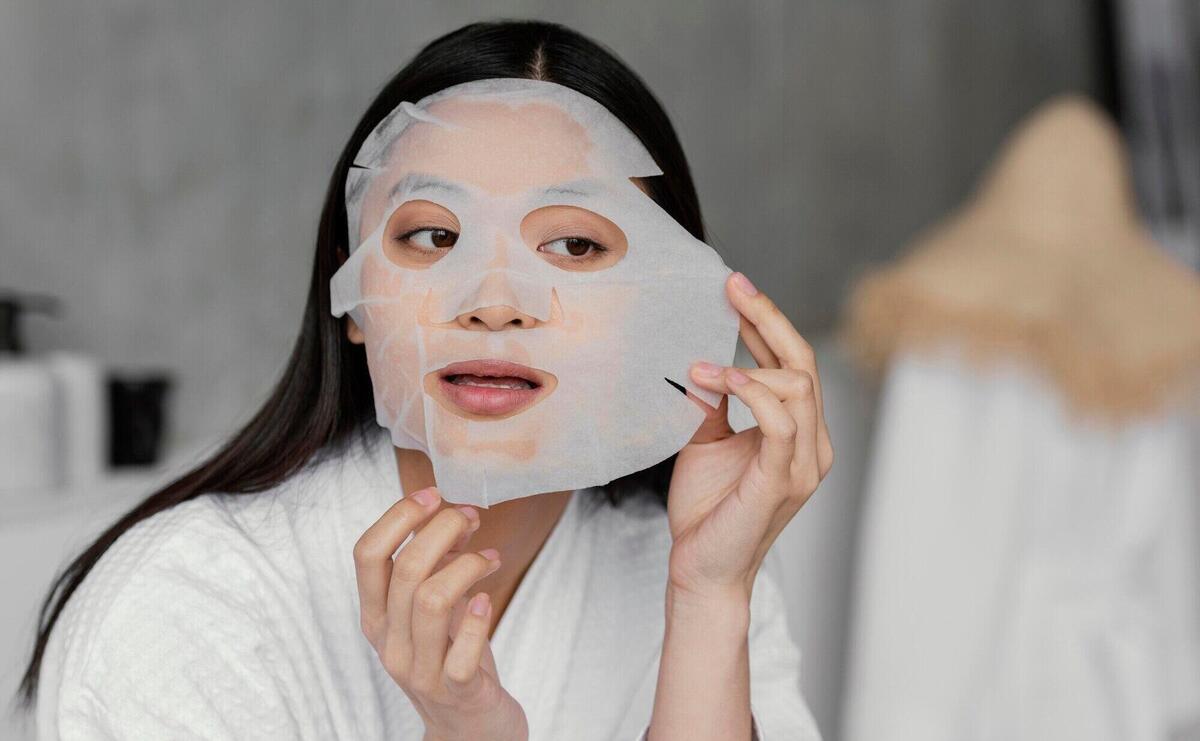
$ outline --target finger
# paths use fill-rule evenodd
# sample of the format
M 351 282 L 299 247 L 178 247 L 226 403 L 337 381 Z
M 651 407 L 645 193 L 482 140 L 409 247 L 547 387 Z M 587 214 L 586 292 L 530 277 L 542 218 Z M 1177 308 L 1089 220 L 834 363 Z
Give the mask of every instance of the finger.
M 816 416 L 816 405 L 814 395 L 814 382 L 812 376 L 804 370 L 743 368 L 743 373 L 765 385 L 775 393 L 795 419 L 799 422 L 801 414 L 806 414 L 811 406 L 811 413 Z
M 756 562 L 761 563 L 761 559 L 792 516 L 807 502 L 821 481 L 822 474 L 818 471 L 817 454 L 817 417 L 811 377 L 803 371 L 776 369 L 749 369 L 742 372 L 764 384 L 780 398 L 781 402 L 796 422 L 794 453 L 788 472 L 789 485 L 780 505 L 786 510 L 786 517 L 774 517 L 766 535 L 762 540 L 763 546 L 756 556 Z
M 832 447 L 823 406 L 823 393 L 814 351 L 810 344 L 803 338 L 783 312 L 763 293 L 757 290 L 742 273 L 733 273 L 726 283 L 727 293 L 732 304 L 751 325 L 780 362 L 774 366 L 807 371 L 813 378 L 818 418 L 818 449 L 821 455 L 821 468 L 826 473 L 832 464 Z M 754 350 L 746 339 L 748 333 L 743 333 L 743 340 L 754 355 Z M 756 354 L 755 359 L 760 367 L 766 367 Z
M 755 418 L 763 438 L 759 453 L 759 464 L 765 473 L 773 479 L 773 483 L 785 484 L 790 472 L 790 466 L 794 453 L 796 433 L 796 422 L 775 393 L 764 384 L 735 368 L 725 370 L 724 378 L 729 390 L 747 405 Z
M 415 528 L 428 519 L 436 511 L 438 496 L 432 490 L 420 490 L 396 502 L 374 523 L 366 530 L 356 543 L 353 551 L 360 606 L 360 616 L 364 633 L 371 638 L 386 625 L 386 612 L 388 589 L 393 566 L 393 555 Z
M 802 337 L 788 318 L 767 295 L 756 290 L 745 276 L 734 272 L 727 284 L 727 293 L 733 305 L 750 325 L 752 329 L 762 340 L 766 347 L 779 361 L 772 366 L 765 366 L 756 355 L 756 362 L 762 367 L 778 367 L 804 370 L 813 375 L 819 393 L 815 354 L 810 344 Z
M 442 509 L 419 530 L 395 558 L 387 596 L 387 644 L 393 660 L 405 663 L 415 655 L 412 640 L 413 604 L 416 589 L 434 570 L 442 557 L 467 529 L 477 527 L 478 513 L 471 507 L 448 507 Z
M 462 554 L 432 575 L 418 586 L 415 595 L 412 637 L 414 648 L 412 675 L 418 686 L 431 687 L 436 685 L 444 669 L 454 608 L 476 582 L 496 570 L 500 564 L 498 551 L 490 548 L 482 551 Z
M 812 377 L 804 371 L 781 371 L 789 375 L 785 378 L 777 377 L 771 380 L 778 384 L 787 398 L 783 403 L 797 423 L 795 451 L 790 470 L 792 481 L 799 486 L 793 489 L 797 498 L 797 506 L 802 505 L 816 488 L 822 479 L 818 458 L 818 417 L 814 394 L 814 385 Z
M 705 443 L 726 438 L 734 434 L 728 419 L 728 396 L 722 397 L 716 408 L 712 407 L 690 392 L 686 392 L 687 397 L 691 400 L 704 412 L 705 418 L 691 438 L 691 443 Z M 701 362 L 693 365 L 689 372 L 692 377 L 702 387 L 709 388 L 714 378 L 720 378 L 723 371 L 722 367 L 706 362 Z M 721 393 L 728 394 L 722 383 Z
M 828 442 L 828 433 L 822 426 L 816 404 L 814 379 L 804 371 L 784 369 L 739 368 L 741 372 L 772 389 L 798 424 L 796 456 L 802 462 L 811 456 L 813 460 L 811 471 L 815 471 L 818 483 L 826 476 L 832 465 L 832 448 Z M 697 380 L 707 389 L 722 393 L 732 393 L 723 375 L 714 379 L 705 377 Z M 810 415 L 813 419 L 810 441 L 807 426 Z M 793 471 L 797 470 L 793 462 Z
M 780 361 L 754 325 L 743 315 L 739 315 L 739 334 L 743 342 L 760 368 L 777 368 L 781 367 Z
M 726 291 L 731 303 L 761 337 L 767 348 L 780 360 L 779 367 L 790 367 L 808 370 L 811 365 L 812 350 L 786 316 L 767 295 L 757 290 L 742 273 L 733 273 L 727 282 Z
M 802 462 L 817 456 L 817 432 L 816 407 L 813 395 L 813 382 L 811 376 L 804 371 L 785 369 L 737 368 L 740 372 L 764 385 L 774 393 L 797 424 L 796 448 L 794 452 L 793 471 L 797 460 Z M 728 393 L 733 391 L 724 374 L 712 378 L 704 377 L 705 386 L 714 391 Z
M 694 374 L 697 383 L 705 388 L 719 393 L 728 394 L 732 393 L 732 386 L 728 383 L 725 373 L 729 370 L 737 370 L 770 388 L 784 404 L 799 398 L 812 397 L 802 386 L 802 376 L 807 376 L 806 372 L 784 369 L 747 368 L 731 366 L 727 368 L 717 367 L 718 373 L 712 376 L 705 374 Z
M 459 555 L 471 550 L 468 546 L 476 531 L 475 529 L 467 529 L 458 539 L 444 555 L 434 569 L 435 572 L 443 567 Z
M 480 592 L 471 599 L 447 654 L 444 669 L 444 681 L 446 688 L 461 698 L 469 696 L 476 691 L 481 680 L 480 664 L 487 642 L 492 610 L 490 599 L 487 593 Z

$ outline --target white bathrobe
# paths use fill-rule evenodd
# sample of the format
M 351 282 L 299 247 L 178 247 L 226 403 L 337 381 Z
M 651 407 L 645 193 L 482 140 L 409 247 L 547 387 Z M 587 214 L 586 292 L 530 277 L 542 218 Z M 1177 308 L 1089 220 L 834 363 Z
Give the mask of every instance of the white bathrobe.
M 868 486 L 843 736 L 856 741 L 1161 741 L 1200 719 L 1200 541 L 1197 537 L 1196 474 L 1189 419 L 1183 414 L 1154 414 L 1110 428 L 1071 414 L 1054 386 L 1020 362 L 1003 363 L 983 372 L 952 356 L 903 353 L 895 358 L 884 389 Z
M 335 739 L 413 741 L 423 738 L 424 724 L 403 691 L 388 677 L 360 630 L 352 548 L 361 533 L 401 495 L 391 446 L 381 437 L 372 450 L 325 462 L 265 493 L 234 496 L 206 495 L 148 519 L 123 535 L 101 560 L 72 599 L 52 635 L 41 676 L 37 713 L 40 739 Z M 664 595 L 670 539 L 665 511 L 652 501 L 630 501 L 614 509 L 594 490 L 577 490 L 502 615 L 491 643 L 502 684 L 526 710 L 532 741 L 638 740 L 644 736 L 652 710 L 664 628 Z M 776 578 L 763 569 L 752 592 L 750 629 L 751 705 L 756 734 L 765 741 L 818 740 L 818 731 L 799 688 L 799 651 L 790 636 Z

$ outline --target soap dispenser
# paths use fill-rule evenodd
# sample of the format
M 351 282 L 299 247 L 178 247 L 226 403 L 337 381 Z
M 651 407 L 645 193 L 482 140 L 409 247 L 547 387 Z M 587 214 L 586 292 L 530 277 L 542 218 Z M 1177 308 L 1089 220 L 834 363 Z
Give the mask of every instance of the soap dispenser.
M 0 293 L 0 493 L 7 494 L 54 488 L 62 484 L 56 452 L 58 438 L 55 376 L 50 366 L 26 357 L 20 331 L 21 315 L 27 311 L 55 312 L 56 303 L 48 297 L 24 296 Z

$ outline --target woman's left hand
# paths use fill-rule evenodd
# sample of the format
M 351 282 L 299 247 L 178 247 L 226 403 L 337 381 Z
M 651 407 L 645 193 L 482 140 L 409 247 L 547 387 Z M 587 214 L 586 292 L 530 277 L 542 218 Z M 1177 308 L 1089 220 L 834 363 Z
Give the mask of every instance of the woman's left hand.
M 814 492 L 833 464 L 833 451 L 823 412 L 821 390 L 813 350 L 774 303 L 737 272 L 726 281 L 726 293 L 741 319 L 740 335 L 759 367 L 755 369 L 724 368 L 706 363 L 693 364 L 690 378 L 702 388 L 739 397 L 750 409 L 759 425 L 734 434 L 727 419 L 728 395 L 715 410 L 688 393 L 708 416 L 689 443 L 678 453 L 669 490 L 668 513 L 673 542 L 669 564 L 670 585 L 675 591 L 700 597 L 748 599 L 761 562 L 780 532 Z

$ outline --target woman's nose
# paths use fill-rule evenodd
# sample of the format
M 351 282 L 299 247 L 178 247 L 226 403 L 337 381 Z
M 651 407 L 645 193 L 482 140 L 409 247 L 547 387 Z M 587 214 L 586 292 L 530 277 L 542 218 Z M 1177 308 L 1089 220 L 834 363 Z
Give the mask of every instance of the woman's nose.
M 526 329 L 533 328 L 538 322 L 535 318 L 519 311 L 512 307 L 501 305 L 478 308 L 460 315 L 455 319 L 459 325 L 469 330 L 488 331 L 497 331 L 511 329 Z

